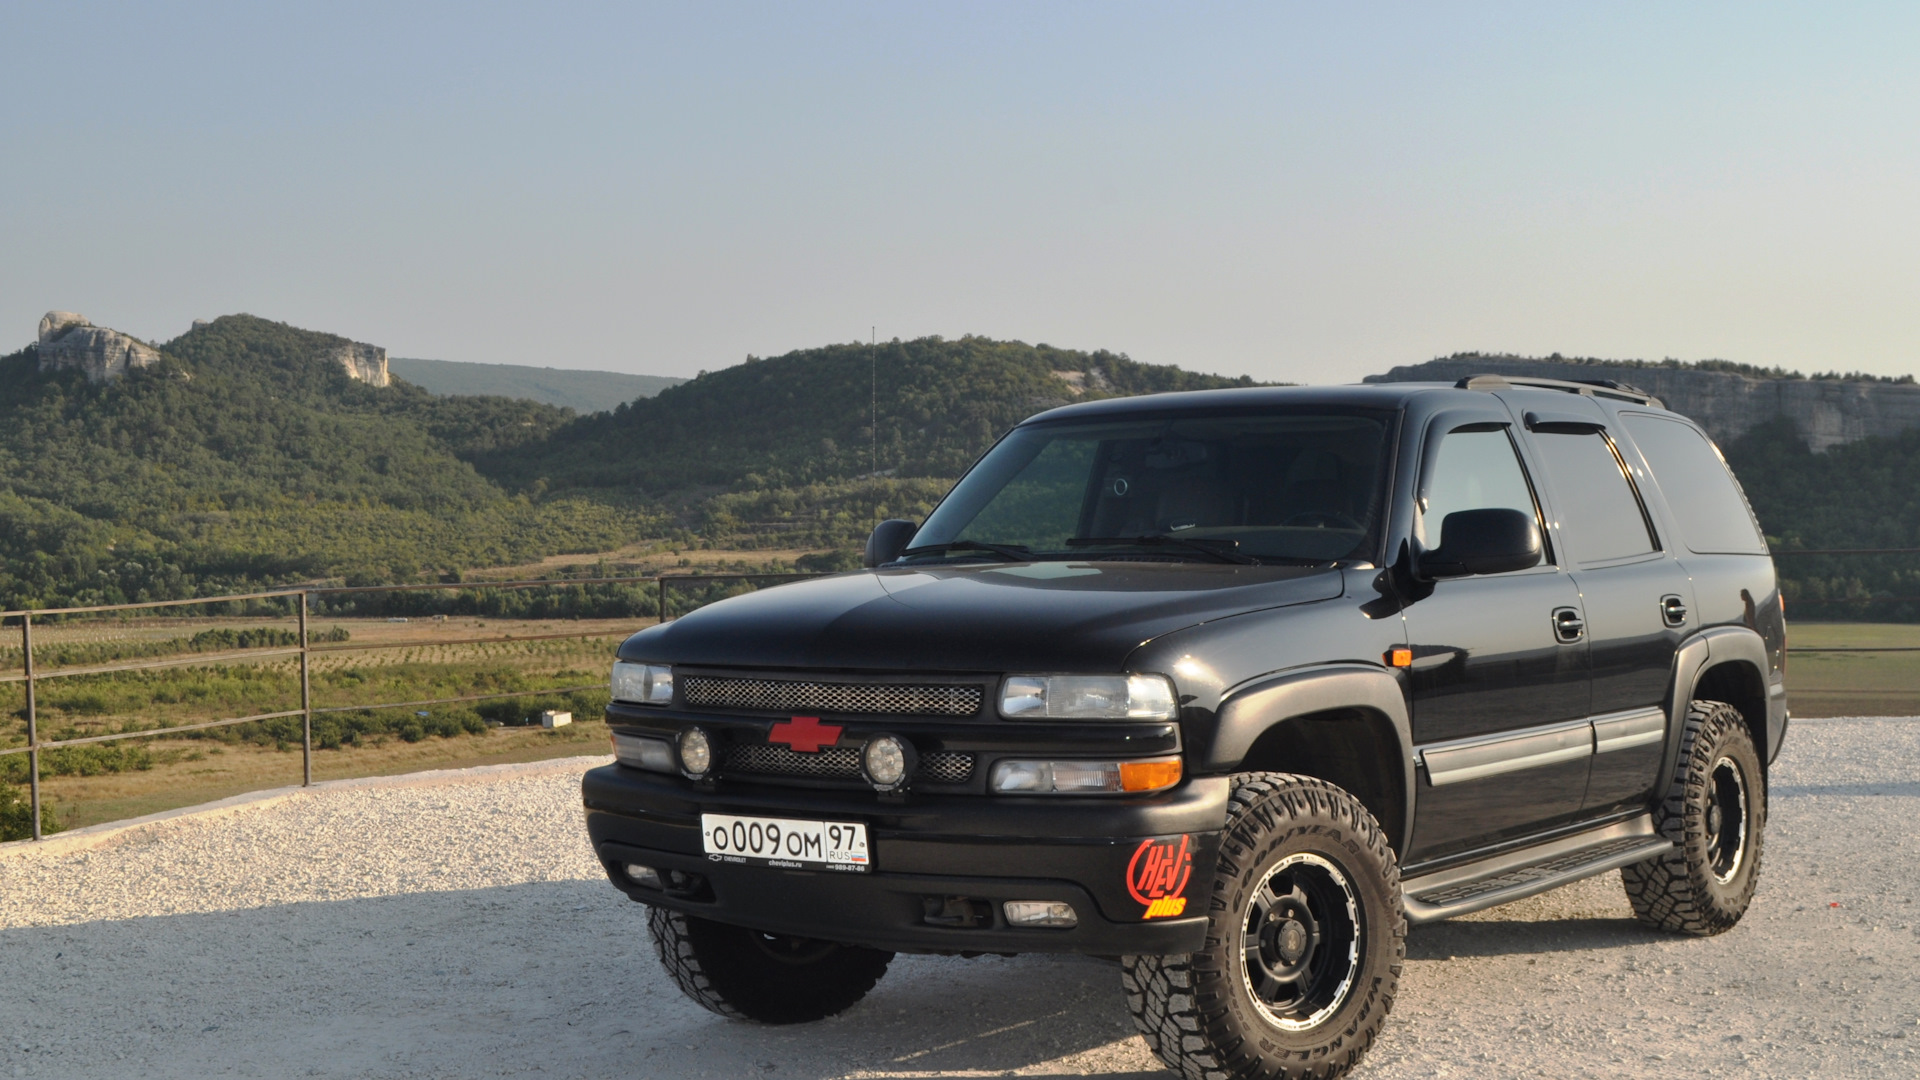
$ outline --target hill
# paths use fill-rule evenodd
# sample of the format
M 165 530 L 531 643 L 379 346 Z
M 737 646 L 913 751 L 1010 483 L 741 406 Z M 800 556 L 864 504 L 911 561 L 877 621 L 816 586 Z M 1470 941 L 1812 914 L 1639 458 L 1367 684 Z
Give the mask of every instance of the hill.
M 1581 380 L 1611 380 L 1641 388 L 1660 398 L 1668 407 L 1698 420 L 1718 441 L 1729 442 L 1779 416 L 1792 420 L 1806 445 L 1817 451 L 1873 436 L 1892 437 L 1920 424 L 1920 388 L 1911 376 L 1891 378 L 1852 373 L 1827 372 L 1807 375 L 1777 367 L 1764 368 L 1718 360 L 1690 363 L 1562 357 L 1531 358 L 1502 354 L 1461 353 L 1420 364 L 1396 367 L 1365 381 L 1453 381 L 1476 373 Z
M 394 357 L 389 360 L 390 372 L 436 396 L 494 396 L 534 401 L 586 414 L 608 410 L 620 403 L 652 396 L 687 379 L 598 371 Z
M 338 359 L 346 339 L 241 314 L 221 318 L 158 346 L 160 361 L 97 383 L 78 370 L 41 370 L 33 346 L 0 360 L 0 607 L 173 599 L 303 580 L 404 581 L 568 553 L 606 551 L 643 538 L 756 546 L 855 546 L 879 513 L 922 513 L 952 480 L 1009 425 L 1039 409 L 1078 398 L 1248 382 L 1135 363 L 1123 356 L 969 338 L 804 350 L 712 373 L 609 412 L 582 417 L 552 405 L 494 396 L 436 396 L 402 378 L 384 388 L 351 378 Z M 878 371 L 880 477 L 871 477 L 869 376 Z
M 848 479 L 876 472 L 895 477 L 956 477 L 1013 424 L 1042 409 L 1091 398 L 1253 384 L 1247 376 L 1234 379 L 1132 361 L 1121 353 L 1080 351 L 970 336 L 951 341 L 939 337 L 799 350 L 710 373 L 604 414 L 577 419 L 537 446 L 478 459 L 482 471 L 510 483 L 548 488 L 604 488 L 658 496 L 697 489 L 787 487 Z
M 498 398 L 437 398 L 408 386 L 374 387 L 348 377 L 333 356 L 343 339 L 244 315 L 222 318 L 160 346 L 163 363 L 98 384 L 71 370 L 40 371 L 32 347 L 0 361 L 0 606 L 106 603 L 170 598 L 322 576 L 383 580 L 615 545 L 638 529 L 641 514 L 585 497 L 543 501 L 507 493 L 462 458 L 533 443 L 565 424 L 572 414 L 549 406 Z

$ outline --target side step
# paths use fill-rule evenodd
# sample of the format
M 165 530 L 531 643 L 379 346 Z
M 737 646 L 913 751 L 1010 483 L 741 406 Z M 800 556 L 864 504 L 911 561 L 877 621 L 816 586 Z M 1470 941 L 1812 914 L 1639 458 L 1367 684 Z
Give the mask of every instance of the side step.
M 1410 924 L 1422 924 L 1467 914 L 1528 897 L 1577 881 L 1664 854 L 1673 848 L 1672 842 L 1656 834 L 1650 814 L 1532 847 L 1508 852 L 1403 881 L 1403 905 Z

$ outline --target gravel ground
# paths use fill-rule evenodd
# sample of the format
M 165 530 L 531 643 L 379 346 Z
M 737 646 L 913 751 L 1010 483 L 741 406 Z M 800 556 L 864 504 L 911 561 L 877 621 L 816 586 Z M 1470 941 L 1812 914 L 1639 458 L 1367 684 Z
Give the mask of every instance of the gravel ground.
M 188 815 L 45 850 L 0 849 L 0 959 L 9 993 L 0 1000 L 0 1076 L 682 1077 L 865 1078 L 1020 1076 L 1166 1077 L 1127 1025 L 1114 965 L 1086 958 L 901 958 L 870 999 L 836 1020 L 789 1029 L 725 1023 L 683 1000 L 652 960 L 639 909 L 607 885 L 588 853 L 579 819 L 576 775 L 598 758 L 329 787 L 210 814 Z M 1413 931 L 1403 989 L 1386 1033 L 1358 1077 L 1912 1077 L 1920 1072 L 1920 916 L 1913 904 L 1920 790 L 1920 719 L 1847 719 L 1797 723 L 1777 769 L 1760 896 L 1740 928 L 1714 939 L 1675 939 L 1637 928 L 1612 874 L 1493 912 Z

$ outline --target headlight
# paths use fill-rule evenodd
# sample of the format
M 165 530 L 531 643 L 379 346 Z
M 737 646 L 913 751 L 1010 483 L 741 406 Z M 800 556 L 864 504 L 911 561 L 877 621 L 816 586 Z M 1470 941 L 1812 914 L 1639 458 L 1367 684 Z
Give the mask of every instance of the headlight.
M 1138 793 L 1162 790 L 1178 784 L 1182 775 L 1182 759 L 1175 757 L 1142 761 L 1086 761 L 1080 760 L 1046 761 L 1003 760 L 994 765 L 989 784 L 989 791 L 1004 794 L 1071 794 Z
M 624 662 L 616 662 L 612 667 L 611 692 L 614 700 L 623 702 L 662 705 L 670 704 L 673 696 L 673 680 L 671 668 L 667 666 Z
M 1001 715 L 1011 719 L 1122 719 L 1169 720 L 1177 718 L 1177 707 L 1172 684 L 1165 676 L 1134 673 L 1130 675 L 1060 675 L 1052 676 L 1022 675 L 1010 676 L 1004 681 L 1000 709 Z

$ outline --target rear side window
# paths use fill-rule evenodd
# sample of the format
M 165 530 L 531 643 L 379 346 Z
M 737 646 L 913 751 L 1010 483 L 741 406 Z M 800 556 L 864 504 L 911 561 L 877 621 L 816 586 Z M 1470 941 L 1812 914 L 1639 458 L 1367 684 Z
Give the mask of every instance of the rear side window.
M 1763 554 L 1767 551 L 1747 502 L 1717 449 L 1695 427 L 1653 415 L 1623 414 L 1626 427 L 1647 460 L 1682 531 L 1682 539 L 1688 549 L 1698 553 Z
M 1550 479 L 1551 501 L 1573 558 L 1584 565 L 1649 553 L 1658 549 L 1637 497 L 1611 445 L 1601 433 L 1537 433 L 1533 436 Z

